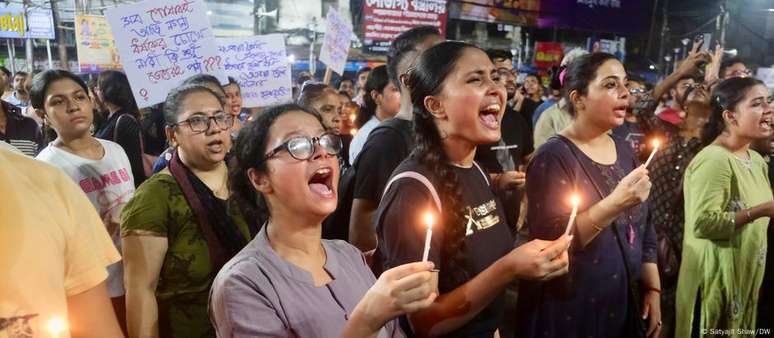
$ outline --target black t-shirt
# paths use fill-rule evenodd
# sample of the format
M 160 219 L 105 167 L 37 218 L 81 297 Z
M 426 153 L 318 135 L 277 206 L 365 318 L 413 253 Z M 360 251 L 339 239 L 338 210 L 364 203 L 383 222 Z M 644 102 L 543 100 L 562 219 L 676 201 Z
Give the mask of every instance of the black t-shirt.
M 517 170 L 520 165 L 525 165 L 524 157 L 530 154 L 534 151 L 534 144 L 531 129 L 522 115 L 515 111 L 508 105 L 501 123 L 501 137 L 505 146 L 518 146 L 507 150 L 511 155 Z M 478 146 L 475 159 L 488 171 L 494 173 L 502 172 L 503 168 L 497 160 L 497 152 L 502 150 L 492 150 L 492 147 L 501 146 L 499 142 Z
M 355 181 L 354 198 L 368 200 L 379 203 L 386 184 L 393 171 L 409 154 L 413 145 L 413 138 L 412 121 L 395 118 L 380 123 L 369 135 L 358 157 L 355 173 Z
M 617 136 L 621 139 L 627 142 L 632 148 L 634 152 L 638 157 L 642 157 L 645 147 L 644 139 L 645 135 L 639 123 L 634 122 L 624 121 L 624 123 L 617 127 L 612 130 L 612 134 Z
M 465 250 L 467 276 L 472 278 L 487 268 L 510 251 L 513 247 L 513 241 L 507 225 L 503 206 L 488 184 L 488 180 L 477 167 L 467 168 L 452 167 L 458 176 L 463 194 L 463 205 L 468 215 L 468 222 L 461 224 L 434 224 L 429 257 L 441 271 L 441 279 L 445 272 L 442 267 L 441 247 L 446 226 L 466 227 Z M 431 194 L 425 185 L 412 178 L 402 178 L 392 184 L 382 200 L 377 211 L 376 221 L 378 240 L 375 262 L 385 270 L 405 263 L 421 261 L 426 233 L 426 228 L 422 221 L 424 213 L 430 210 L 436 210 Z M 502 316 L 504 302 L 502 293 L 490 304 L 468 323 L 445 337 L 484 337 L 491 338 L 499 323 Z M 395 174 L 410 171 L 419 172 L 431 181 L 434 187 L 440 187 L 438 179 L 429 174 L 412 156 L 406 160 L 395 170 Z M 410 334 L 410 327 L 404 326 L 403 330 Z M 452 291 L 440 289 L 441 294 Z

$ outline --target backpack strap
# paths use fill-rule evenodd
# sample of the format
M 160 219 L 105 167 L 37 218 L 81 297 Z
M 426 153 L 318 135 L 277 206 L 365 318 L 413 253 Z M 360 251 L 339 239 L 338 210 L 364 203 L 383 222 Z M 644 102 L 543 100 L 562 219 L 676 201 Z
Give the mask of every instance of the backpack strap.
M 442 204 L 439 196 L 436 190 L 433 185 L 428 178 L 421 174 L 417 172 L 413 171 L 407 171 L 398 174 L 394 176 L 389 180 L 384 189 L 382 199 L 394 182 L 403 178 L 411 178 L 416 180 L 423 184 L 430 192 L 434 202 L 439 211 L 442 211 Z M 489 187 L 491 185 L 488 176 L 482 168 L 474 161 L 473 163 L 482 175 Z
M 442 209 L 441 201 L 438 194 L 436 190 L 428 178 L 421 174 L 417 172 L 413 171 L 406 171 L 392 177 L 385 187 L 382 198 L 384 197 L 391 186 L 394 182 L 400 179 L 405 178 L 411 178 L 418 181 L 424 185 L 430 192 L 434 202 L 440 213 Z
M 484 178 L 488 186 L 491 186 L 490 179 L 488 175 L 486 173 L 475 160 L 473 163 L 475 166 L 477 168 Z

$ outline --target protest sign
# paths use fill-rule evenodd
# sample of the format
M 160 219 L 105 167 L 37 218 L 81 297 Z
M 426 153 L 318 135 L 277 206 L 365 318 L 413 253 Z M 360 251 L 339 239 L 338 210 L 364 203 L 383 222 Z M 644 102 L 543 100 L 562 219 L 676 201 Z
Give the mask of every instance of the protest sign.
M 259 36 L 227 38 L 218 39 L 219 47 L 219 53 L 222 58 L 226 75 L 233 77 L 239 83 L 244 107 L 263 107 L 275 104 L 288 102 L 292 100 L 291 69 L 287 58 L 283 34 L 272 34 Z
M 55 39 L 55 32 L 53 20 L 53 15 L 51 9 L 35 8 L 30 8 L 27 13 L 28 29 L 29 37 L 33 38 L 48 39 Z
M 534 65 L 539 68 L 547 69 L 553 66 L 559 66 L 560 63 L 563 57 L 563 44 L 555 42 L 536 42 L 535 47 Z
M 121 69 L 121 65 L 115 45 L 112 32 L 108 23 L 104 16 L 90 15 L 77 15 L 75 21 L 75 27 L 76 49 L 78 57 L 79 71 L 85 73 L 98 73 L 105 70 L 116 69 Z
M 226 83 L 227 79 L 223 70 L 222 59 L 218 54 L 217 44 L 207 17 L 205 5 L 202 0 L 147 0 L 142 2 L 118 6 L 107 10 L 106 16 L 111 27 L 124 70 L 129 78 L 134 95 L 139 107 L 147 107 L 164 101 L 169 91 L 179 85 L 184 79 L 197 74 L 204 73 L 216 76 L 222 83 Z
M 0 38 L 26 38 L 27 29 L 26 24 L 26 17 L 24 8 L 15 4 L 7 4 L 0 8 Z
M 321 50 L 319 60 L 325 64 L 331 69 L 340 75 L 343 75 L 344 69 L 349 51 L 350 43 L 353 33 L 351 24 L 343 18 L 339 12 L 333 8 L 330 8 L 326 17 L 326 27 L 325 38 Z

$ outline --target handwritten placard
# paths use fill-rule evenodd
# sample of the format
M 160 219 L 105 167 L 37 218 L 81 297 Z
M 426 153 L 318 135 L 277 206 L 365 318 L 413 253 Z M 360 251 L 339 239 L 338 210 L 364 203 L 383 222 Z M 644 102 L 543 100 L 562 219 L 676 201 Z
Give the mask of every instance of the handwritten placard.
M 353 34 L 353 30 L 351 25 L 335 8 L 330 8 L 326 17 L 326 25 L 325 38 L 321 50 L 319 60 L 325 64 L 341 76 L 343 74 L 349 50 L 351 38 Z
M 148 0 L 141 2 L 119 6 L 107 10 L 106 15 L 112 30 L 123 67 L 130 81 L 135 98 L 139 107 L 147 107 L 164 101 L 169 91 L 190 76 L 202 73 L 213 74 L 223 83 L 227 82 L 221 58 L 218 54 L 217 44 L 211 29 L 203 0 Z
M 259 36 L 218 39 L 219 47 L 219 54 L 222 58 L 226 74 L 236 79 L 240 86 L 244 107 L 262 107 L 292 101 L 291 69 L 286 55 L 286 51 L 283 34 L 272 34 Z

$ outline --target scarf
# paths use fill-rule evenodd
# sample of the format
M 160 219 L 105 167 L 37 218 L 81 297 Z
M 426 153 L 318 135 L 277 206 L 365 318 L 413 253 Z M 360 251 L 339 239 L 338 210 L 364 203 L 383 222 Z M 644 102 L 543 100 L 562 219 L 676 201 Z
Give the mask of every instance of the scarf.
M 235 224 L 233 219 L 228 213 L 227 203 L 217 198 L 214 194 L 180 159 L 175 149 L 172 159 L 169 164 L 169 170 L 181 189 L 186 200 L 194 213 L 199 229 L 206 240 L 212 268 L 215 273 L 230 259 L 246 245 L 249 239 L 245 237 Z

